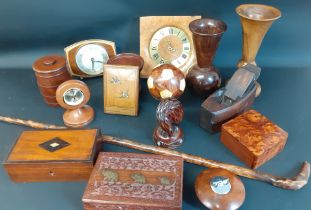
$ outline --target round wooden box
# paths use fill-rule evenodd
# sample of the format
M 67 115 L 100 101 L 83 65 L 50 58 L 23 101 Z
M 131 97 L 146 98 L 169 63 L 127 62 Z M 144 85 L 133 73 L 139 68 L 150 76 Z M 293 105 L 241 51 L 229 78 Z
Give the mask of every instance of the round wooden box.
M 33 63 L 33 70 L 34 70 L 37 81 L 38 86 L 42 96 L 43 96 L 45 102 L 50 106 L 59 106 L 56 100 L 56 90 L 59 85 L 68 80 L 72 78 L 71 77 L 67 70 L 66 65 L 66 61 L 64 57 L 59 55 L 49 55 L 40 58 Z

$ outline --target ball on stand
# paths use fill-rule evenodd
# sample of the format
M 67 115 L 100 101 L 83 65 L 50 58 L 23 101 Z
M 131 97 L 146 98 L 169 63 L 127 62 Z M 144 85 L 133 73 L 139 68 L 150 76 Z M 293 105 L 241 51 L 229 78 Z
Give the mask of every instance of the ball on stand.
M 183 93 L 185 89 L 185 77 L 182 71 L 174 66 L 169 64 L 165 64 L 153 69 L 149 77 L 147 83 L 150 94 L 156 99 L 161 101 L 160 102 L 157 108 L 156 114 L 159 125 L 155 129 L 153 134 L 153 138 L 156 145 L 173 149 L 181 145 L 183 141 L 183 134 L 182 130 L 178 125 L 182 120 L 184 113 L 183 108 L 181 102 L 177 100 Z

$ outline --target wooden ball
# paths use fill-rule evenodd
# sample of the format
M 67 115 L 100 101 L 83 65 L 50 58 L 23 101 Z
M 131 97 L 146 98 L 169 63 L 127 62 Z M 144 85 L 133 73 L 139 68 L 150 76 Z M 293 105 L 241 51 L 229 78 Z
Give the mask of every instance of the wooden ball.
M 182 71 L 176 67 L 170 64 L 164 64 L 153 69 L 148 79 L 147 83 L 150 94 L 155 98 L 159 100 L 169 99 L 176 98 L 180 97 L 183 93 L 185 89 L 186 82 L 185 81 L 185 77 Z

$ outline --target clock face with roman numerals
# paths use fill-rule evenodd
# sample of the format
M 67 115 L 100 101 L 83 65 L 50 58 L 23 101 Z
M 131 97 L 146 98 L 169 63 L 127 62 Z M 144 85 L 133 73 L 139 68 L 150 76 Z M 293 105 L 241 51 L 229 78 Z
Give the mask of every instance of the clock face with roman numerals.
M 187 34 L 181 29 L 173 26 L 164 27 L 156 31 L 153 35 L 150 41 L 149 48 L 149 54 L 152 60 L 157 64 L 162 64 L 167 63 L 172 64 L 178 68 L 179 68 L 186 64 L 190 57 L 191 47 L 190 40 Z

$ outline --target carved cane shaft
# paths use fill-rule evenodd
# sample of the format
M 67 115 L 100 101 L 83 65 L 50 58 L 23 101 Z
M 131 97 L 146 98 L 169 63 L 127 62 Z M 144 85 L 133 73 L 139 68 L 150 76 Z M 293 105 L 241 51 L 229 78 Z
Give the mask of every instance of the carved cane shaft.
M 302 166 L 298 175 L 293 178 L 286 178 L 280 177 L 246 168 L 234 165 L 224 163 L 215 161 L 209 159 L 180 152 L 164 148 L 148 145 L 143 144 L 128 140 L 114 137 L 110 136 L 103 135 L 102 138 L 104 142 L 118 145 L 151 153 L 165 155 L 169 155 L 181 157 L 187 162 L 211 168 L 219 168 L 227 170 L 235 174 L 240 176 L 265 182 L 273 185 L 280 188 L 292 190 L 297 190 L 301 188 L 307 184 L 309 179 L 310 171 L 310 164 L 305 161 Z
M 8 117 L 0 116 L 0 121 L 13 124 L 21 125 L 33 128 L 40 129 L 58 130 L 63 129 L 67 129 L 67 127 L 62 126 L 58 126 L 54 125 L 41 123 L 29 120 L 26 120 L 14 118 Z
M 307 161 L 303 162 L 302 166 L 299 172 L 296 176 L 292 178 L 288 178 L 280 177 L 265 173 L 249 169 L 242 167 L 224 163 L 215 161 L 209 159 L 180 152 L 172 150 L 144 144 L 124 139 L 103 135 L 102 139 L 104 142 L 126 147 L 143 151 L 156 154 L 167 155 L 171 155 L 181 157 L 187 162 L 211 168 L 219 168 L 227 170 L 237 175 L 252 179 L 261 181 L 269 183 L 277 187 L 285 189 L 293 190 L 297 190 L 305 186 L 308 182 L 310 174 L 310 165 Z M 32 121 L 0 116 L 0 121 L 13 124 L 22 125 L 33 128 L 46 129 L 50 130 L 57 129 L 67 129 L 66 127 L 47 124 Z

